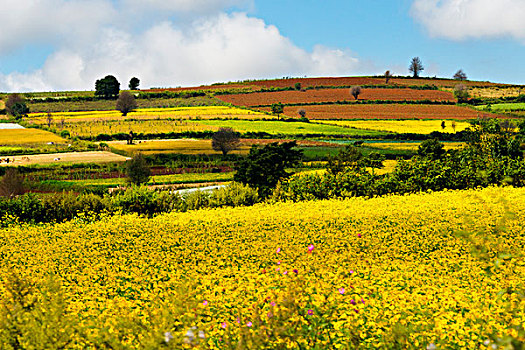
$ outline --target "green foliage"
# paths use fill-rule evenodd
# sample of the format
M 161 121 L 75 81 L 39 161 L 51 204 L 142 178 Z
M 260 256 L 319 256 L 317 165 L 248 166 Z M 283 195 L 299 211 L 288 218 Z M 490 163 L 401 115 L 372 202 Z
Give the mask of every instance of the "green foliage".
M 182 200 L 179 195 L 172 195 L 167 192 L 152 191 L 145 186 L 133 186 L 123 191 L 116 192 L 112 197 L 105 198 L 109 201 L 109 211 L 113 212 L 120 211 L 124 213 L 136 213 L 151 216 L 155 214 L 172 211 L 180 208 Z
M 69 131 L 67 130 L 63 130 L 60 132 L 60 136 L 63 138 L 69 138 L 71 136 Z
M 295 90 L 300 91 L 302 87 L 301 83 L 300 82 L 296 82 L 294 86 Z
M 328 156 L 327 171 L 334 175 L 346 171 L 347 169 L 355 171 L 362 169 L 365 165 L 363 156 L 359 149 L 351 145 L 347 145 L 347 146 L 339 151 L 337 155 L 333 156 Z
M 261 148 L 253 145 L 247 157 L 240 161 L 236 168 L 237 172 L 234 177 L 235 181 L 250 185 L 250 186 L 258 189 L 261 196 L 264 197 L 268 196 L 279 181 L 290 176 L 286 169 L 298 164 L 302 156 L 302 151 L 294 149 L 296 142 L 287 142 L 282 144 L 274 143 L 269 144 Z
M 95 85 L 95 97 L 101 97 L 105 99 L 110 99 L 115 98 L 119 95 L 120 89 L 120 84 L 115 77 L 111 75 L 108 75 L 102 79 L 96 80 Z
M 277 115 L 278 116 L 284 112 L 284 106 L 283 104 L 279 102 L 279 103 L 271 105 L 271 109 L 272 113 Z
M 14 118 L 18 120 L 26 116 L 30 111 L 24 99 L 21 95 L 14 93 L 16 94 L 10 94 L 5 104 L 6 109 L 7 113 L 14 117 Z
M 140 80 L 138 78 L 134 77 L 130 79 L 129 84 L 128 86 L 130 90 L 137 90 L 140 83 Z
M 131 160 L 127 161 L 126 166 L 126 174 L 130 183 L 135 185 L 139 185 L 145 183 L 147 183 L 151 174 L 151 171 L 144 157 L 141 153 L 137 153 Z
M 3 176 L 0 180 L 0 196 L 9 197 L 13 197 L 22 194 L 24 191 L 24 176 L 20 174 L 16 168 L 8 168 Z
M 419 146 L 417 154 L 421 157 L 430 159 L 435 160 L 439 159 L 445 154 L 444 145 L 436 139 L 424 140 Z

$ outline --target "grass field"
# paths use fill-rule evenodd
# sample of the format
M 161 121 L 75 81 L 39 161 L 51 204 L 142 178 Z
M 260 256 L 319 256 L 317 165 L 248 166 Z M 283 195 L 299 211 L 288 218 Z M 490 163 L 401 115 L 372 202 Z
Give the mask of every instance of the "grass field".
M 270 121 L 253 121 L 231 120 L 208 120 L 204 121 L 194 121 L 197 123 L 204 125 L 215 127 L 230 127 L 239 132 L 265 132 L 271 134 L 295 135 L 308 134 L 331 135 L 345 135 L 352 136 L 356 135 L 365 136 L 380 136 L 385 133 L 368 130 L 364 130 L 341 127 L 341 126 L 324 125 L 312 123 L 294 122 Z
M 107 111 L 114 110 L 116 105 L 116 100 L 98 100 L 94 101 L 85 101 L 67 102 L 63 101 L 53 102 L 47 102 L 29 103 L 28 105 L 31 111 L 40 113 L 55 112 L 88 111 Z M 182 98 L 138 99 L 137 102 L 139 108 L 169 108 L 189 106 L 214 106 L 223 105 L 223 102 L 213 97 L 203 96 L 204 97 Z
M 9 164 L 4 163 L 0 163 L 0 165 L 19 166 L 42 164 L 59 164 L 63 165 L 87 163 L 96 163 L 119 162 L 124 162 L 127 158 L 110 152 L 96 151 L 90 152 L 80 152 L 40 154 L 21 156 L 9 156 L 11 160 Z
M 125 118 L 118 110 L 101 111 L 61 112 L 51 113 L 53 124 L 58 124 L 64 122 L 69 123 L 74 122 L 97 121 L 106 121 L 110 120 L 123 121 L 130 119 L 190 119 L 200 118 L 204 119 L 215 118 L 225 118 L 229 119 L 236 118 L 243 119 L 272 118 L 272 117 L 265 114 L 245 109 L 223 106 L 203 106 L 201 107 L 154 108 L 148 108 L 138 109 L 129 113 Z M 40 124 L 48 124 L 47 113 L 32 113 L 28 115 L 30 121 Z
M 483 111 L 490 110 L 496 112 L 508 112 L 521 111 L 525 111 L 525 103 L 501 103 L 497 104 L 491 104 L 490 106 L 486 105 L 482 106 L 477 106 L 476 108 Z
M 135 349 L 158 348 L 166 338 L 172 348 L 267 348 L 379 349 L 398 344 L 399 348 L 483 349 L 499 338 L 511 337 L 524 341 L 516 327 L 525 325 L 525 300 L 520 295 L 524 289 L 523 247 L 525 243 L 525 189 L 505 187 L 488 189 L 312 202 L 268 204 L 245 208 L 205 210 L 162 215 L 151 219 L 128 215 L 104 218 L 100 221 L 77 220 L 61 224 L 35 226 L 14 226 L 0 230 L 0 279 L 0 295 L 23 304 L 23 299 L 12 298 L 15 272 L 21 281 L 38 286 L 26 299 L 36 301 L 33 309 L 20 308 L 20 323 L 35 335 L 33 340 L 60 339 L 73 349 L 106 347 Z
M 58 136 L 50 132 L 38 129 L 30 128 L 25 129 L 6 129 L 0 130 L 0 146 L 16 145 L 35 144 L 41 144 L 50 142 L 59 143 L 63 143 L 67 141 Z

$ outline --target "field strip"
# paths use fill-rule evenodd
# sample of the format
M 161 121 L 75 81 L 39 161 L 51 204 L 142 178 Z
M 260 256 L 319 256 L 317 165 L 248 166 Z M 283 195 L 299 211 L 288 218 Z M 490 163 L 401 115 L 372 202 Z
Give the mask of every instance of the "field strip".
M 109 152 L 103 151 L 93 151 L 89 152 L 73 152 L 65 153 L 43 154 L 4 157 L 9 159 L 9 164 L 4 161 L 0 163 L 0 166 L 21 166 L 39 164 L 59 163 L 61 164 L 66 163 L 70 164 L 87 163 L 123 162 L 129 158 Z M 0 154 L 0 158 L 3 158 Z

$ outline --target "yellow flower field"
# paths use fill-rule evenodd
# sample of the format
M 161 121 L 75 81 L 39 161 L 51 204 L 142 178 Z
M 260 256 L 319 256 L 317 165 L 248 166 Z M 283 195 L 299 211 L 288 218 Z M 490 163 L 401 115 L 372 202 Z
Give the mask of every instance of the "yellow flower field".
M 38 129 L 28 128 L 26 129 L 4 129 L 0 130 L 0 145 L 15 145 L 34 144 L 52 142 L 58 143 L 61 142 L 65 142 L 65 140 L 58 136 L 50 132 Z
M 129 114 L 124 118 L 118 110 L 106 111 L 66 112 L 51 113 L 53 123 L 59 123 L 63 120 L 68 123 L 80 121 L 114 120 L 137 119 L 166 119 L 170 118 L 177 119 L 182 119 L 199 118 L 203 119 L 216 118 L 235 118 L 242 119 L 275 118 L 259 112 L 239 108 L 224 106 L 202 106 L 200 107 L 153 108 L 149 108 L 137 109 Z M 39 124 L 47 124 L 47 113 L 30 113 L 28 117 L 32 121 Z
M 368 147 L 383 149 L 394 150 L 404 150 L 417 151 L 421 142 L 368 142 L 364 144 Z M 444 148 L 445 150 L 458 149 L 464 146 L 465 144 L 461 142 L 443 142 Z
M 318 120 L 316 123 L 326 124 L 363 129 L 401 133 L 429 134 L 433 132 L 440 132 L 451 133 L 463 131 L 471 125 L 470 123 L 464 122 L 445 120 L 362 120 L 328 120 L 324 121 Z M 445 122 L 445 129 L 441 127 L 442 122 Z
M 17 325 L 22 335 L 27 326 L 44 323 L 49 327 L 33 327 L 34 343 L 40 344 L 52 336 L 68 340 L 69 348 L 205 348 L 218 349 L 271 348 L 366 349 L 389 348 L 486 348 L 485 344 L 507 341 L 508 337 L 525 340 L 519 328 L 525 324 L 525 300 L 522 295 L 525 272 L 523 249 L 525 241 L 525 190 L 507 187 L 374 198 L 257 205 L 253 207 L 166 214 L 152 219 L 129 216 L 108 217 L 92 223 L 82 218 L 68 223 L 39 226 L 14 226 L 0 230 L 0 277 L 3 282 L 0 292 L 6 305 L 12 305 L 11 296 L 21 294 L 27 281 L 42 287 L 35 307 L 18 318 L 5 318 L 13 308 L 0 308 L 0 342 L 9 338 L 1 322 Z M 66 309 L 65 317 L 52 310 Z M 48 275 L 62 283 L 49 282 Z M 8 278 L 15 271 L 19 278 Z M 62 293 L 64 300 L 54 296 Z

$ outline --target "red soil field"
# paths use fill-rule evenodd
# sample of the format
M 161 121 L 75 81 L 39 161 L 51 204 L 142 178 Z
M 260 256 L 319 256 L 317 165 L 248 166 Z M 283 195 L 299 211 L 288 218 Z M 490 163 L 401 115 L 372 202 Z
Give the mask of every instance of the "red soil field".
M 269 105 L 280 102 L 285 103 L 301 104 L 302 103 L 321 102 L 354 101 L 354 97 L 350 95 L 350 90 L 346 88 L 344 89 L 327 89 L 300 91 L 287 91 L 241 94 L 217 96 L 220 99 L 228 103 L 245 106 Z M 453 94 L 449 92 L 434 90 L 394 89 L 380 89 L 376 88 L 368 89 L 364 88 L 359 96 L 359 100 L 382 100 L 405 101 L 421 100 L 444 101 L 455 101 Z
M 302 88 L 321 86 L 340 86 L 363 85 L 377 85 L 384 84 L 385 80 L 381 78 L 361 77 L 327 77 L 325 78 L 296 78 L 288 79 L 266 80 L 250 82 L 249 84 L 252 85 L 264 87 L 277 87 L 281 88 L 286 87 L 294 87 L 296 83 L 301 83 Z
M 499 115 L 481 112 L 465 107 L 461 107 L 453 105 L 414 105 L 392 104 L 381 105 L 379 104 L 366 104 L 362 105 L 331 105 L 313 106 L 285 107 L 284 114 L 290 117 L 299 117 L 298 112 L 299 109 L 305 109 L 307 119 L 452 119 L 461 120 L 481 118 L 505 118 Z M 270 111 L 270 107 L 260 108 L 265 111 Z
M 182 91 L 217 90 L 243 89 L 249 88 L 255 91 L 261 90 L 259 86 L 248 85 L 244 84 L 230 84 L 226 85 L 216 85 L 208 86 L 190 87 L 168 88 L 163 88 L 143 90 L 143 92 L 156 92 L 171 91 L 178 92 Z

